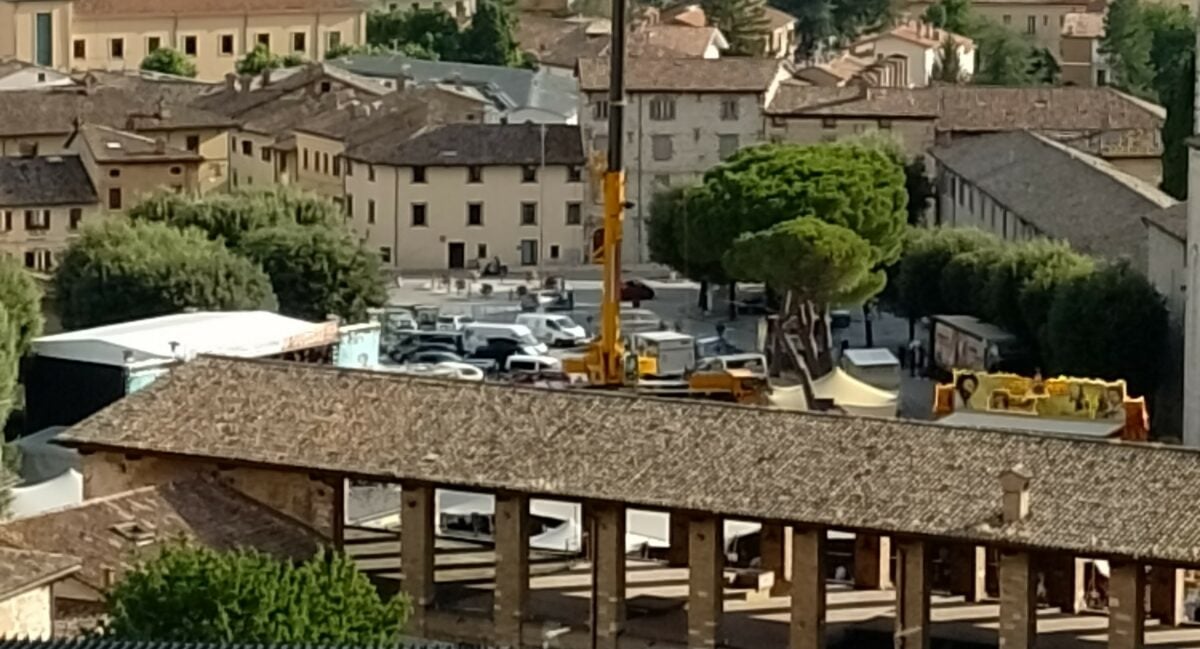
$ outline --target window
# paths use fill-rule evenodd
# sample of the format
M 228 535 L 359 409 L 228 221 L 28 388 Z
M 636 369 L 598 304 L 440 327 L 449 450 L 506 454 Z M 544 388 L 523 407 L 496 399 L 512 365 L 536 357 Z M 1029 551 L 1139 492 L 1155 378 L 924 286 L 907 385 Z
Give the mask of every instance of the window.
M 1107 86 L 1107 70 L 1097 70 L 1096 75 L 1096 82 L 1098 86 Z
M 348 218 L 353 218 L 354 214 L 354 203 L 353 196 L 348 193 L 345 197 L 344 207 L 345 205 L 345 213 Z
M 739 136 L 735 134 L 727 135 L 718 135 L 718 155 L 720 160 L 725 160 L 737 152 L 739 145 Z
M 181 48 L 184 54 L 188 56 L 197 56 L 198 52 L 198 37 L 194 35 L 187 35 L 182 38 L 182 46 Z
M 556 244 L 552 244 L 549 248 L 549 255 L 550 259 L 559 259 L 560 253 L 560 246 Z
M 12 230 L 12 225 L 13 215 L 12 211 L 5 211 L 3 215 L 4 216 L 3 223 L 4 232 L 8 232 Z
M 49 229 L 51 216 L 49 210 L 26 210 L 24 214 L 25 220 L 25 230 L 36 231 Z
M 567 168 L 567 181 L 571 183 L 578 183 L 582 181 L 582 168 L 578 165 L 569 165 Z
M 35 17 L 35 62 L 39 65 L 49 67 L 54 65 L 53 54 L 55 44 L 53 30 L 53 17 L 51 13 L 38 13 Z
M 480 203 L 469 203 L 467 206 L 467 226 L 483 226 L 483 205 Z
M 651 100 L 649 108 L 649 113 L 650 119 L 658 121 L 667 121 L 674 120 L 676 115 L 676 108 L 674 99 L 667 97 L 656 97 Z
M 411 227 L 425 227 L 428 225 L 427 220 L 427 205 L 423 203 L 413 203 L 411 206 Z
M 367 224 L 374 224 L 376 219 L 376 202 L 372 199 L 368 199 L 367 204 Z
M 537 182 L 537 167 L 532 165 L 526 165 L 522 167 L 522 183 L 530 183 Z
M 537 224 L 537 204 L 530 202 L 521 202 L 520 225 L 524 226 L 535 225 Z
M 834 118 L 828 118 L 822 118 L 822 128 L 827 129 L 835 129 L 837 126 L 837 120 Z
M 120 177 L 121 171 L 120 169 L 115 168 L 109 170 L 109 177 L 115 178 Z
M 1064 26 L 1065 24 L 1065 15 L 1060 15 L 1059 18 L 1060 28 Z
M 260 33 L 256 35 L 256 43 L 263 46 L 269 50 L 270 48 L 270 34 L 264 33 Z
M 1027 34 L 1035 34 L 1037 27 L 1037 20 L 1036 16 L 1027 16 Z
M 35 250 L 27 251 L 24 256 L 25 267 L 36 270 L 50 270 L 53 264 L 53 258 L 52 253 L 48 250 Z
M 307 43 L 306 39 L 307 35 L 305 32 L 293 32 L 291 35 L 291 47 L 293 52 L 301 53 L 306 52 Z
M 188 151 L 197 152 L 199 151 L 200 143 L 200 137 L 196 135 L 190 135 L 186 136 L 185 147 Z
M 720 107 L 720 119 L 728 121 L 738 119 L 739 106 L 737 98 L 725 98 L 727 99 L 722 99 Z
M 230 34 L 223 34 L 218 37 L 219 41 L 219 54 L 223 56 L 231 56 L 235 54 L 235 46 L 234 35 Z
M 182 172 L 182 167 L 178 166 L 173 166 L 169 168 L 169 173 L 172 175 L 180 175 Z
M 331 50 L 335 50 L 339 48 L 341 44 L 341 31 L 331 31 L 326 34 L 326 47 L 327 51 Z
M 884 119 L 882 118 L 878 120 L 878 128 L 882 130 L 890 130 L 892 127 L 892 119 Z
M 658 174 L 653 177 L 653 181 L 656 189 L 665 189 L 669 188 L 671 184 L 669 175 L 663 174 Z
M 322 164 L 323 172 L 327 174 L 330 172 L 330 157 L 328 153 L 321 154 L 322 158 Z
M 271 150 L 264 146 L 260 150 L 260 156 L 262 161 L 267 162 L 271 162 Z
M 332 90 L 332 86 L 331 82 L 327 81 L 322 81 L 320 85 L 320 92 L 323 94 L 328 93 Z
M 609 102 L 606 100 L 597 100 L 592 107 L 593 118 L 598 120 L 603 119 L 607 119 L 609 114 Z
M 482 259 L 488 257 L 488 249 L 487 244 L 479 243 L 481 244 L 477 244 L 477 252 L 476 259 Z
M 413 167 L 411 173 L 412 183 L 417 184 L 422 184 L 426 182 L 426 167 Z
M 1004 15 L 1003 14 L 1002 19 L 1003 24 L 1007 25 L 1011 25 L 1012 19 L 1011 15 Z
M 82 218 L 82 208 L 71 208 L 69 212 L 69 226 L 70 230 L 78 230 Z
M 73 44 L 73 57 L 76 59 L 86 59 L 86 39 L 74 39 Z
M 672 137 L 668 135 L 652 135 L 652 156 L 655 161 L 663 161 L 670 160 L 673 156 L 673 146 Z
M 307 148 L 303 148 L 302 151 L 302 167 L 306 172 L 309 168 L 309 152 Z
M 375 182 L 375 170 L 372 164 L 368 164 L 367 168 L 368 174 L 368 182 Z
M 382 263 L 386 264 L 390 264 L 392 261 L 392 251 L 391 247 L 386 247 L 380 247 L 380 258 Z
M 146 38 L 146 49 L 147 53 L 152 53 L 160 49 L 161 49 L 161 38 L 157 36 L 152 36 Z
M 115 38 L 110 40 L 110 58 L 115 59 L 123 59 L 124 55 L 124 38 Z
M 483 170 L 481 166 L 472 165 L 467 167 L 467 183 L 482 183 Z
M 566 206 L 565 224 L 569 226 L 581 225 L 582 221 L 582 207 L 580 202 L 568 202 Z
M 337 176 L 341 176 L 341 157 L 338 155 L 334 155 L 332 159 L 333 166 L 332 167 L 332 175 Z
M 109 188 L 108 195 L 108 209 L 113 210 L 118 210 L 122 208 L 122 192 L 121 188 Z
M 466 12 L 465 3 L 460 0 L 455 1 L 455 17 L 462 18 L 466 18 Z
M 241 143 L 241 149 L 243 154 L 249 156 L 253 154 L 253 143 L 247 139 L 243 139 Z

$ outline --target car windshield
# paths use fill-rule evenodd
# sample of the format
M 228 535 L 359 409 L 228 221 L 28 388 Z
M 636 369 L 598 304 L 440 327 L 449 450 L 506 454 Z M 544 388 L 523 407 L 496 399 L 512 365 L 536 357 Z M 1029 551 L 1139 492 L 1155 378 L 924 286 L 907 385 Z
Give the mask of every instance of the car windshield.
M 538 340 L 530 333 L 522 333 L 518 338 L 519 342 L 523 344 L 530 345 L 538 345 Z
M 557 327 L 563 329 L 575 327 L 578 325 L 569 317 L 567 316 L 561 316 L 550 321 Z

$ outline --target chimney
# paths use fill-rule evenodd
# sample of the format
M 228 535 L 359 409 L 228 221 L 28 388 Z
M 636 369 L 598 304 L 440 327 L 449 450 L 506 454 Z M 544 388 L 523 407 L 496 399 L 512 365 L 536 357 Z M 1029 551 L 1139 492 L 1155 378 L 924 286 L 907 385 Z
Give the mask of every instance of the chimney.
M 1025 520 L 1029 513 L 1029 486 L 1033 476 L 1022 464 L 1018 464 L 1000 474 L 1000 480 L 1003 493 L 1002 500 L 1002 522 L 1007 525 Z
M 154 143 L 154 152 L 157 154 L 164 154 L 166 151 L 166 139 L 160 136 L 155 138 Z
M 225 88 L 227 92 L 236 92 L 238 89 L 238 76 L 234 73 L 230 72 L 225 75 Z
M 462 84 L 462 80 L 460 72 L 455 71 L 452 75 L 452 80 L 454 85 L 456 89 L 462 89 L 463 85 Z
M 356 118 L 367 118 L 371 113 L 371 106 L 363 103 L 358 103 L 352 106 L 352 116 Z
M 83 87 L 85 96 L 94 94 L 96 83 L 96 77 L 90 72 L 83 76 Z
M 242 75 L 240 78 L 241 83 L 240 87 L 242 92 L 250 92 L 252 83 L 253 77 L 252 75 Z
M 272 69 L 268 66 L 262 70 L 261 76 L 262 80 L 260 86 L 264 88 L 270 85 L 271 77 Z

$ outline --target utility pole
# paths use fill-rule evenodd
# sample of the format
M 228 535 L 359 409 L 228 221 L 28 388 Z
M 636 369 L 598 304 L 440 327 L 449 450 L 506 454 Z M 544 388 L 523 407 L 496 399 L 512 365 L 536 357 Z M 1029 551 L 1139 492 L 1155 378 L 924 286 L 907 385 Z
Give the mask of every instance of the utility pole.
M 537 265 L 539 278 L 543 273 L 543 261 L 546 250 L 544 235 L 544 222 L 548 212 L 545 203 L 546 155 L 546 141 L 547 129 L 545 123 L 539 123 L 540 135 L 540 165 L 538 178 L 539 192 L 539 201 L 536 215 L 538 220 L 539 236 Z
M 1200 155 L 1193 144 L 1188 144 L 1188 191 L 1186 241 L 1186 293 L 1183 319 L 1184 335 L 1184 372 L 1182 397 L 1183 413 L 1183 445 L 1194 448 L 1200 448 Z M 1200 103 L 1193 107 L 1196 124 L 1200 124 Z M 1193 0 L 1193 16 L 1200 10 L 1200 0 Z M 1191 81 L 1200 87 L 1200 77 Z M 1200 47 L 1200 33 L 1196 43 Z M 1193 138 L 1197 135 L 1193 126 Z M 1195 55 L 1200 57 L 1200 49 Z M 1196 69 L 1200 73 L 1200 64 Z

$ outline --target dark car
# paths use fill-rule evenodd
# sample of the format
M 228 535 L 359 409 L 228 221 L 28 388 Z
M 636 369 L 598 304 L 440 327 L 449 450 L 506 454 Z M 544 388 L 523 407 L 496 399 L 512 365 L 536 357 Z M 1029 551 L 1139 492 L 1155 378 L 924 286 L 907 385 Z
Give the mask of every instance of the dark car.
M 440 332 L 411 331 L 403 332 L 397 336 L 389 351 L 389 356 L 397 360 L 419 349 L 430 347 L 442 347 L 460 355 L 464 353 L 463 342 L 463 335 L 459 332 Z
M 485 359 L 495 361 L 498 366 L 502 368 L 509 357 L 516 354 L 527 354 L 526 346 L 516 340 L 507 338 L 489 338 L 485 344 L 479 347 L 470 355 L 469 359 Z
M 463 357 L 458 354 L 451 351 L 426 349 L 427 350 L 418 351 L 407 356 L 405 360 L 410 363 L 415 363 L 436 364 L 444 362 L 463 362 Z
M 635 305 L 643 301 L 651 300 L 655 298 L 655 291 L 643 281 L 639 279 L 629 279 L 624 281 L 621 290 L 621 300 L 634 303 Z
M 395 348 L 387 355 L 394 361 L 399 363 L 412 362 L 441 362 L 439 361 L 421 361 L 415 360 L 416 356 L 428 353 L 445 353 L 460 357 L 459 349 L 451 345 L 437 344 L 423 344 L 415 347 L 405 348 Z

